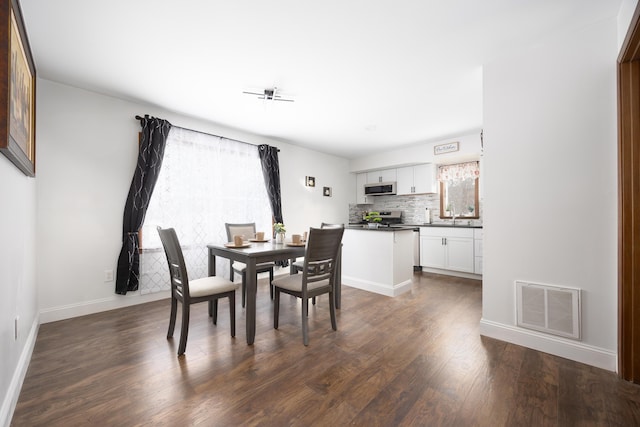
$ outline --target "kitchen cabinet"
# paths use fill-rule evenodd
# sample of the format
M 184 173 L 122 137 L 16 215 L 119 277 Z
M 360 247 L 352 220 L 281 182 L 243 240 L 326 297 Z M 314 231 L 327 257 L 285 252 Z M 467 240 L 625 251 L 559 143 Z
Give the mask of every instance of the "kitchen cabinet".
M 356 204 L 364 204 L 368 203 L 367 197 L 364 191 L 364 186 L 367 182 L 367 173 L 360 173 L 356 175 Z
M 397 185 L 396 189 L 398 195 L 408 195 L 416 194 L 437 193 L 436 180 L 436 169 L 434 164 L 423 164 L 421 165 L 398 168 L 396 173 L 397 179 Z
M 483 249 L 483 229 L 474 229 L 474 261 L 475 259 L 474 268 L 474 274 L 482 274 Z
M 475 273 L 474 238 L 474 229 L 467 228 L 427 227 L 420 227 L 420 259 L 422 267 L 456 271 L 471 273 Z
M 379 183 L 386 182 L 395 182 L 397 179 L 396 172 L 396 168 L 392 169 L 386 169 L 367 172 L 367 184 Z

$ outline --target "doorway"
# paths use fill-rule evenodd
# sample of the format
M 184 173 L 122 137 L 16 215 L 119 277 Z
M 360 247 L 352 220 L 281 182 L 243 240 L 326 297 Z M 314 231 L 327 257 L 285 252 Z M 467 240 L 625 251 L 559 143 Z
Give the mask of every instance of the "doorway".
M 619 172 L 618 231 L 618 346 L 619 374 L 621 378 L 640 384 L 640 3 L 636 8 L 618 58 L 618 168 Z

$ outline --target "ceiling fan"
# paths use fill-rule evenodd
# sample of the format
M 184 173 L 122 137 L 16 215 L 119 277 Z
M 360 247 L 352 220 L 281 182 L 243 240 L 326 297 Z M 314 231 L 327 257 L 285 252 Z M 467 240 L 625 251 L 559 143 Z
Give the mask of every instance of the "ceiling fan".
M 286 98 L 279 94 L 278 88 L 274 86 L 273 88 L 265 88 L 262 92 L 254 91 L 246 90 L 248 91 L 243 91 L 244 94 L 255 95 L 260 99 L 267 101 L 277 101 L 294 102 L 294 100 L 289 97 Z

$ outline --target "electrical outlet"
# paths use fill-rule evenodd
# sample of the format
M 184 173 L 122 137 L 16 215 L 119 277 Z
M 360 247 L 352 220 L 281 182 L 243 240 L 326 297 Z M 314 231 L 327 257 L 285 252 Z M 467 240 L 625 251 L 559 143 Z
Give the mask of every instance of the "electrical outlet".
M 104 281 L 106 282 L 110 282 L 114 280 L 113 271 L 114 270 L 105 270 L 104 273 Z
M 18 341 L 18 332 L 19 316 L 16 316 L 14 320 L 14 340 Z

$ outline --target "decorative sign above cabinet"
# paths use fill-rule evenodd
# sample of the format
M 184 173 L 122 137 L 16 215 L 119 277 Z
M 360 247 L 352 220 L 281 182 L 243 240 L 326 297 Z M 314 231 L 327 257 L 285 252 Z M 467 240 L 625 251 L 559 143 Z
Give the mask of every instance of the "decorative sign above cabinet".
M 453 152 L 459 151 L 459 142 L 457 141 L 453 142 L 434 146 L 434 155 L 438 155 Z

